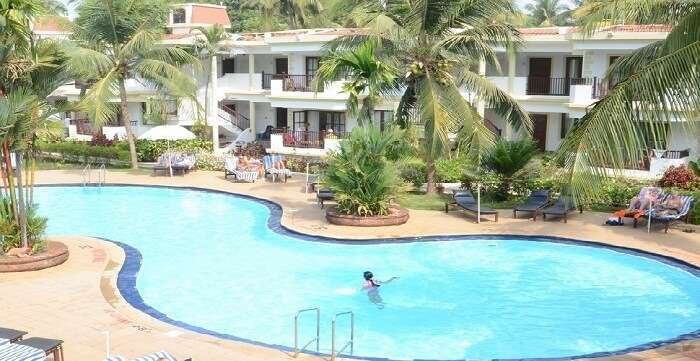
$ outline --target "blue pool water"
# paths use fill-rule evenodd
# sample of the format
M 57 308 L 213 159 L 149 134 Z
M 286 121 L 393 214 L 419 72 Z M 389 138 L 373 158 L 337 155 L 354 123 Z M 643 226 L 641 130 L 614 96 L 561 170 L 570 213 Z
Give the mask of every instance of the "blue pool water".
M 620 350 L 655 341 L 670 339 L 700 329 L 700 279 L 686 270 L 649 258 L 598 247 L 512 239 L 471 239 L 393 244 L 337 244 L 313 242 L 273 231 L 266 226 L 271 210 L 259 202 L 223 194 L 199 191 L 140 187 L 48 187 L 35 189 L 40 212 L 49 217 L 49 235 L 79 234 L 108 238 L 137 248 L 143 257 L 136 286 L 145 303 L 173 319 L 198 327 L 267 344 L 293 346 L 293 316 L 300 308 L 321 307 L 321 352 L 330 351 L 330 319 L 334 313 L 352 310 L 356 315 L 355 355 L 404 359 L 469 359 L 559 357 Z M 378 289 L 385 305 L 376 305 L 360 287 L 364 270 L 371 270 L 381 279 L 400 275 L 399 280 Z M 302 344 L 315 333 L 312 315 L 301 317 Z M 339 322 L 338 340 L 345 340 L 348 335 L 347 320 Z

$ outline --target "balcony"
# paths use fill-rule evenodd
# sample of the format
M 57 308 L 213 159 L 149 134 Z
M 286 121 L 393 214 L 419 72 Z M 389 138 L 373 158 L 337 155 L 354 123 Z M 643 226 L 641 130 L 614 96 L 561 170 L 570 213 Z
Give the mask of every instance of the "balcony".
M 270 152 L 274 153 L 307 156 L 316 156 L 320 157 L 324 156 L 329 152 L 339 149 L 340 141 L 346 134 L 340 133 L 328 133 L 325 131 L 295 131 L 284 130 L 270 135 Z
M 512 77 L 502 77 L 488 77 L 494 84 L 517 98 L 542 97 L 568 97 L 567 101 L 576 104 L 589 104 L 607 94 L 607 88 L 599 78 L 563 78 L 541 77 Z
M 217 86 L 225 91 L 226 90 L 236 90 L 257 91 L 259 92 L 270 88 L 263 88 L 263 73 L 228 73 L 218 78 L 218 82 Z
M 299 75 L 277 74 L 262 74 L 262 89 L 271 89 L 272 87 L 273 80 L 277 80 L 281 82 L 281 91 L 298 92 L 315 92 L 314 76 L 310 75 Z M 318 90 L 319 92 L 323 92 L 323 85 Z

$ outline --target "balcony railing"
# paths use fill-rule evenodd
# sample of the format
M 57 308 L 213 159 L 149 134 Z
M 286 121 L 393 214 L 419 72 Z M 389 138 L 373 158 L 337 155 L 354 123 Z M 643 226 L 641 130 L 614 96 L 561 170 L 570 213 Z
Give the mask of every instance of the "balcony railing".
M 323 149 L 325 139 L 336 138 L 343 138 L 345 134 L 344 133 L 320 131 L 321 132 L 313 131 L 286 131 L 282 133 L 283 139 L 283 146 L 287 147 L 306 148 L 312 148 Z
M 262 73 L 262 89 L 271 89 L 272 80 L 282 80 L 282 91 L 316 92 L 314 81 L 315 77 L 312 75 L 300 75 L 278 74 L 272 74 Z M 323 91 L 322 86 L 317 90 Z
M 690 156 L 690 149 L 685 149 L 683 150 L 666 150 L 661 157 L 661 158 L 668 159 L 680 159 L 685 158 Z
M 527 78 L 527 95 L 541 95 L 564 96 L 569 96 L 571 83 L 572 78 L 562 78 L 540 77 L 530 77 Z

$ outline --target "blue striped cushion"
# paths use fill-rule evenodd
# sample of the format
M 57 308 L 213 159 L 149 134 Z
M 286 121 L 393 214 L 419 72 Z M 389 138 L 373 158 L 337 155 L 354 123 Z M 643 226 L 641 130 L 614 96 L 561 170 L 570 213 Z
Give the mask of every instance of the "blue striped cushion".
M 39 349 L 25 345 L 13 344 L 10 343 L 0 347 L 0 360 L 7 361 L 42 361 L 46 360 L 46 354 L 44 350 Z
M 681 218 L 688 214 L 693 202 L 693 196 L 681 196 L 682 202 L 683 202 L 683 206 L 677 215 L 666 215 L 660 216 L 652 215 L 653 219 L 654 218 L 665 220 L 676 220 Z
M 126 361 L 126 359 L 120 356 L 112 356 L 102 360 L 105 361 Z
M 11 340 L 7 339 L 0 338 L 0 348 L 1 348 L 5 345 L 10 343 L 10 341 Z
M 148 355 L 143 357 L 133 359 L 132 361 L 157 361 L 161 360 L 174 361 L 178 361 L 172 355 L 165 351 L 160 351 Z

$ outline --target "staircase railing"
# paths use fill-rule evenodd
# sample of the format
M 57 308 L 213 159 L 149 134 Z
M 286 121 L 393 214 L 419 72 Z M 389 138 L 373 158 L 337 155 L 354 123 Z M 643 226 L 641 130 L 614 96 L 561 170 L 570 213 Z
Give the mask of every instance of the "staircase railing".
M 237 127 L 242 130 L 248 129 L 250 126 L 250 120 L 238 112 L 232 109 L 219 105 L 217 112 L 219 117 L 227 121 L 231 124 Z

